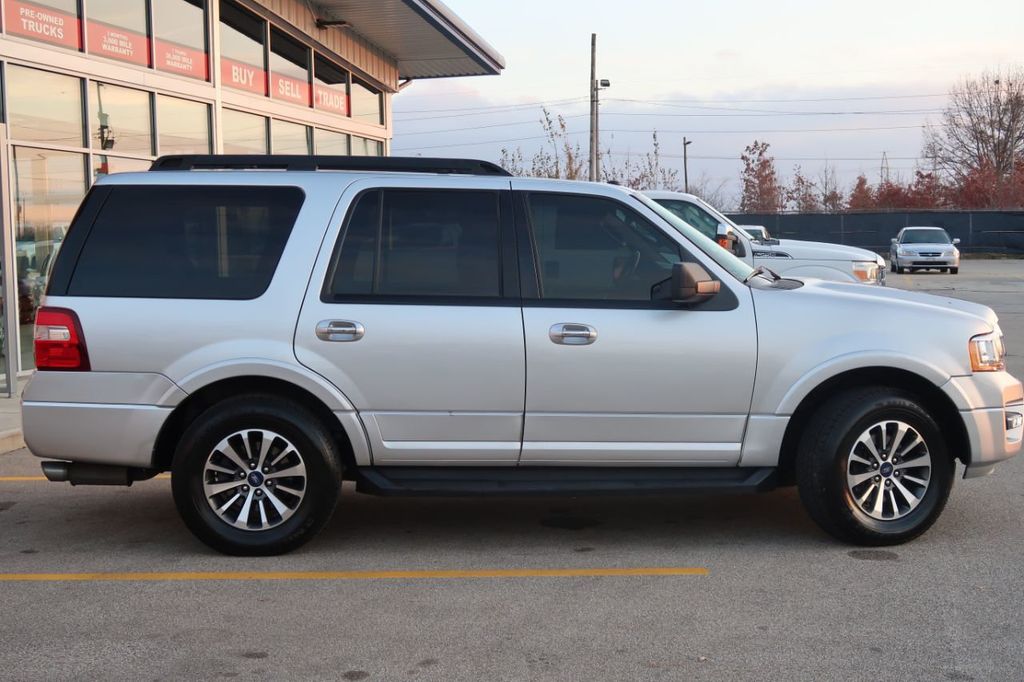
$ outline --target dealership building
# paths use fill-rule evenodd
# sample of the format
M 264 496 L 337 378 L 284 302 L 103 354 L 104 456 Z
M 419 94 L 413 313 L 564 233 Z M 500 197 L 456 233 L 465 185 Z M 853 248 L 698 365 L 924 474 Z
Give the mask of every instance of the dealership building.
M 33 368 L 31 326 L 50 264 L 82 197 L 95 180 L 105 174 L 146 169 L 157 155 L 194 153 L 387 155 L 392 135 L 391 97 L 413 80 L 500 73 L 504 65 L 500 55 L 439 0 L 0 0 L 0 165 L 2 169 L 4 350 L 7 372 L 24 372 Z

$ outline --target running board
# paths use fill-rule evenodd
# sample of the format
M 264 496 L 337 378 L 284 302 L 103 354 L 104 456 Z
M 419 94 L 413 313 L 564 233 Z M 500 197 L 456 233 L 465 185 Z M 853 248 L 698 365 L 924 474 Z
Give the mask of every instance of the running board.
M 491 496 L 594 495 L 660 493 L 723 492 L 761 492 L 773 489 L 777 484 L 776 470 L 772 468 L 718 468 L 668 467 L 646 468 L 582 467 L 383 467 L 358 467 L 355 473 L 357 491 L 380 496 Z

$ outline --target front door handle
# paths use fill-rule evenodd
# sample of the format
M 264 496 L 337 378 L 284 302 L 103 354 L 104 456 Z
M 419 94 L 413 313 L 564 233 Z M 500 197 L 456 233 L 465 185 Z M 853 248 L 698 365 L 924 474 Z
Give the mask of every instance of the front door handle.
M 589 325 L 576 323 L 560 323 L 552 326 L 549 331 L 549 337 L 553 343 L 564 345 L 588 345 L 593 343 L 597 338 L 597 330 L 593 327 Z
M 347 320 L 324 320 L 317 324 L 315 332 L 317 337 L 321 340 L 331 342 L 348 342 L 357 341 L 363 337 L 365 333 L 365 329 L 361 323 Z

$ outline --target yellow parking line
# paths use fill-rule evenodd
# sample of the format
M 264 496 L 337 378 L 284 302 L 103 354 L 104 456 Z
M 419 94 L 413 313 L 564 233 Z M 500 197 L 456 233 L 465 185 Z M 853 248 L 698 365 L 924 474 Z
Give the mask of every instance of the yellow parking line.
M 0 482 L 46 482 L 49 480 L 44 476 L 0 476 Z M 154 479 L 170 479 L 171 475 L 167 473 L 163 473 L 154 477 Z
M 0 573 L 0 582 L 83 582 L 88 581 L 111 582 L 139 581 L 146 582 L 186 581 L 230 581 L 311 580 L 327 581 L 334 580 L 373 580 L 476 579 L 554 577 L 639 577 L 662 576 L 706 576 L 709 572 L 707 568 L 693 567 L 641 567 L 635 568 L 518 569 L 391 571 L 266 572 L 244 571 L 212 572 L 118 572 L 96 573 Z

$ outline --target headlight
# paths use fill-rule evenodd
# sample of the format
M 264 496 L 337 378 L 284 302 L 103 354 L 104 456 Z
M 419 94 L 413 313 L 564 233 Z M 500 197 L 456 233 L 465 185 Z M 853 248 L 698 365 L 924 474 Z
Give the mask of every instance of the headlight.
M 1006 352 L 1002 336 L 994 332 L 980 335 L 970 338 L 969 347 L 972 368 L 973 372 L 998 371 L 1005 369 L 1005 358 Z
M 906 249 L 902 248 L 898 248 L 896 253 L 900 256 L 908 256 L 912 255 L 911 252 Z
M 877 281 L 880 269 L 879 265 L 875 262 L 863 261 L 854 261 L 852 264 L 852 271 L 854 275 L 859 281 L 873 283 Z

